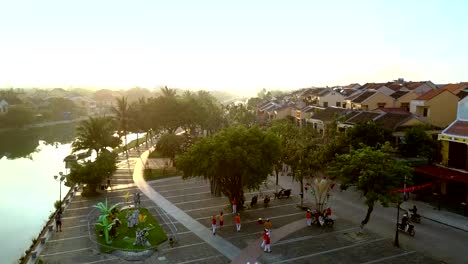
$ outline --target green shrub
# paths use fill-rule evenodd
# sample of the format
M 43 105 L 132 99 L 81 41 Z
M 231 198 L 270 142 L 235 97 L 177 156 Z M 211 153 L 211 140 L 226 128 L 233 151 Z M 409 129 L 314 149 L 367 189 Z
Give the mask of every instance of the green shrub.
M 167 167 L 169 168 L 146 169 L 144 171 L 144 177 L 146 181 L 154 180 L 159 179 L 170 177 L 181 176 L 183 172 L 178 171 L 176 168 L 172 167 Z

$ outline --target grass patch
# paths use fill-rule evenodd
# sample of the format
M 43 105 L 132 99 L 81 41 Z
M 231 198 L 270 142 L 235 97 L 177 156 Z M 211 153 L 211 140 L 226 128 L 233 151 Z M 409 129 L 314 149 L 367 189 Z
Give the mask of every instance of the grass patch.
M 147 138 L 147 133 L 146 135 L 140 138 L 130 141 L 126 146 L 127 147 L 124 146 L 118 147 L 113 150 L 116 153 L 120 153 L 125 151 L 126 148 L 127 148 L 127 149 L 131 149 L 137 146 L 137 142 L 139 144 L 141 144 L 145 142 Z
M 182 172 L 178 171 L 175 167 L 170 167 L 166 168 L 146 169 L 144 171 L 144 179 L 147 181 L 160 179 L 169 177 L 173 177 L 182 175 Z
M 155 150 L 149 154 L 148 158 L 167 158 L 169 157 L 164 157 L 161 153 L 156 150 Z
M 127 210 L 123 210 L 118 213 L 117 217 L 122 223 L 117 229 L 117 233 L 115 237 L 111 238 L 112 242 L 110 245 L 106 246 L 104 235 L 102 233 L 102 227 L 96 225 L 97 240 L 101 245 L 101 250 L 105 252 L 109 252 L 113 250 L 118 249 L 136 251 L 142 251 L 148 249 L 147 247 L 138 245 L 139 246 L 134 246 L 133 244 L 135 240 L 137 227 L 141 229 L 148 227 L 152 228 L 148 233 L 147 238 L 152 247 L 156 246 L 167 240 L 167 237 L 165 233 L 158 223 L 146 208 L 140 208 L 140 215 L 146 216 L 145 222 L 140 222 L 140 224 L 128 229 L 126 216 Z

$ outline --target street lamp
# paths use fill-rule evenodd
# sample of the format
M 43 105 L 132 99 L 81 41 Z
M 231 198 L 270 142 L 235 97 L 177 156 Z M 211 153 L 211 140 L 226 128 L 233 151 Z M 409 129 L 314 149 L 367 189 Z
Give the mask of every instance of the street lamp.
M 399 223 L 399 219 L 400 207 L 401 203 L 405 201 L 406 199 L 406 176 L 405 174 L 403 189 L 403 201 L 400 201 L 400 198 L 398 198 L 397 205 L 397 210 L 396 227 L 396 231 L 395 235 L 394 246 L 399 247 L 399 231 L 398 227 Z
M 61 206 L 62 203 L 61 192 L 61 188 L 62 182 L 65 180 L 66 176 L 62 173 L 64 172 L 59 172 L 60 177 L 56 175 L 54 177 L 55 180 L 59 182 L 59 200 Z
M 440 212 L 440 198 L 439 193 L 435 192 L 433 192 L 433 195 L 436 197 L 437 201 L 437 207 Z

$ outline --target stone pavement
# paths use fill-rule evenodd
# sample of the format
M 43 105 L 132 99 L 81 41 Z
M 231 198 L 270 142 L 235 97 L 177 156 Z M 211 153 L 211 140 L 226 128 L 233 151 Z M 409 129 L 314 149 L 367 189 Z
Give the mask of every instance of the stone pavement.
M 227 197 L 211 197 L 208 181 L 196 178 L 184 180 L 179 177 L 168 178 L 144 183 L 141 178 L 143 167 L 141 152 L 131 152 L 131 175 L 129 172 L 126 161 L 121 163 L 113 181 L 113 186 L 111 191 L 100 197 L 94 198 L 85 198 L 77 195 L 64 213 L 64 232 L 52 233 L 39 257 L 49 263 L 85 263 L 89 264 L 100 263 L 130 263 L 111 254 L 101 253 L 89 238 L 90 229 L 87 222 L 87 217 L 93 205 L 107 198 L 110 203 L 124 202 L 124 195 L 128 192 L 132 194 L 139 190 L 136 186 L 142 187 L 143 194 L 140 206 L 148 208 L 168 235 L 177 239 L 177 244 L 173 248 L 166 244 L 161 245 L 154 255 L 145 260 L 131 263 L 160 263 L 164 264 L 175 263 L 185 264 L 194 263 L 241 263 L 248 261 L 253 264 L 256 260 L 260 263 L 308 263 L 312 262 L 327 263 L 399 263 L 403 261 L 407 263 L 439 263 L 433 259 L 412 250 L 395 248 L 389 239 L 372 232 L 357 237 L 358 223 L 337 217 L 334 228 L 305 227 L 304 210 L 295 207 L 299 202 L 297 195 L 287 199 L 272 200 L 270 207 L 264 208 L 261 203 L 255 207 L 241 211 L 242 225 L 241 233 L 235 231 L 234 220 Z M 264 227 L 256 222 L 259 217 L 270 218 L 273 224 L 272 233 L 272 253 L 265 253 L 260 250 L 261 234 Z M 225 226 L 218 229 L 216 237 L 210 233 L 210 220 L 212 215 L 217 215 L 221 211 L 225 212 Z M 273 193 L 275 187 L 270 180 L 262 189 L 260 195 Z M 245 195 L 248 202 L 258 191 L 246 191 Z M 284 177 L 284 181 L 288 181 L 290 177 Z
M 227 257 L 232 260 L 240 253 L 239 249 L 227 241 L 217 236 L 213 236 L 211 232 L 204 227 L 203 225 L 196 221 L 182 210 L 175 206 L 156 191 L 148 184 L 146 182 L 143 177 L 144 165 L 143 165 L 146 161 L 150 151 L 146 151 L 141 157 L 141 160 L 138 161 L 135 167 L 133 175 L 133 180 L 140 190 L 163 210 L 172 217 L 179 220 L 178 221 L 210 245 L 222 253 Z
M 447 211 L 443 210 L 438 210 L 431 205 L 420 201 L 408 200 L 401 205 L 401 208 L 406 209 L 412 208 L 413 204 L 417 206 L 418 212 L 422 218 L 446 225 L 454 228 L 468 232 L 468 217 L 467 217 Z M 288 189 L 292 189 L 293 195 L 298 195 L 300 192 L 300 186 L 298 182 L 293 181 L 291 177 L 283 175 L 279 175 L 279 185 L 284 188 Z M 309 194 L 305 194 L 305 202 L 310 203 L 313 199 Z M 270 176 L 270 181 L 274 182 L 276 178 L 274 176 Z

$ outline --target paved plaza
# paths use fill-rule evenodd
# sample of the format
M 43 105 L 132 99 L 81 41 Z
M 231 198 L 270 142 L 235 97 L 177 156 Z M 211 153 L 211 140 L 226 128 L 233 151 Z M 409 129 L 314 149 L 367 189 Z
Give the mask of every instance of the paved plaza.
M 299 202 L 298 195 L 287 199 L 272 200 L 268 208 L 264 208 L 261 202 L 255 207 L 241 211 L 242 227 L 240 232 L 236 232 L 232 213 L 226 197 L 211 197 L 209 182 L 198 179 L 183 180 L 179 177 L 169 178 L 145 183 L 138 172 L 144 157 L 140 158 L 142 152 L 131 151 L 130 171 L 126 161 L 121 163 L 112 181 L 114 189 L 96 198 L 89 199 L 77 195 L 65 210 L 63 218 L 63 232 L 54 232 L 47 241 L 39 257 L 47 263 L 211 263 L 266 263 L 435 263 L 442 263 L 410 248 L 395 248 L 391 238 L 380 236 L 370 231 L 358 236 L 359 227 L 358 222 L 353 222 L 337 215 L 335 225 L 331 227 L 305 227 L 305 212 L 296 206 Z M 141 206 L 149 209 L 170 237 L 174 237 L 178 242 L 172 249 L 167 243 L 160 246 L 157 252 L 145 260 L 128 262 L 111 254 L 100 253 L 89 237 L 88 215 L 93 205 L 107 198 L 110 203 L 124 202 L 124 194 L 129 193 L 142 192 Z M 264 253 L 260 247 L 263 226 L 257 223 L 258 217 L 271 219 L 272 225 L 272 253 Z M 211 216 L 218 215 L 221 210 L 225 213 L 225 227 L 218 229 L 216 237 L 211 234 Z M 274 185 L 271 181 L 261 188 L 261 194 L 274 193 Z M 258 192 L 245 191 L 247 201 Z

